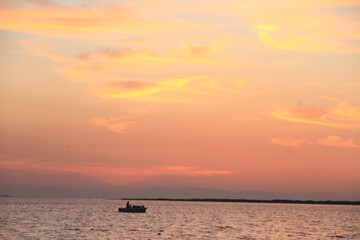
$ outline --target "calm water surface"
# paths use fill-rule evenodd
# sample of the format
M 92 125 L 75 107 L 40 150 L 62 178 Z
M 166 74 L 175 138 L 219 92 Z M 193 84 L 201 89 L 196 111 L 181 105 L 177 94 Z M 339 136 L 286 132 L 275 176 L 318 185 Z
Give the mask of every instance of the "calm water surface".
M 354 206 L 282 204 L 250 203 L 229 203 L 149 201 L 139 202 L 133 201 L 132 204 L 144 204 L 149 208 L 145 214 L 123 213 L 118 212 L 118 208 L 125 205 L 126 201 L 99 199 L 39 199 L 17 198 L 0 198 L 0 239 L 24 239 L 28 240 L 49 239 L 151 239 L 244 239 L 248 240 L 269 239 L 277 239 L 281 240 L 292 239 L 360 239 L 360 206 Z

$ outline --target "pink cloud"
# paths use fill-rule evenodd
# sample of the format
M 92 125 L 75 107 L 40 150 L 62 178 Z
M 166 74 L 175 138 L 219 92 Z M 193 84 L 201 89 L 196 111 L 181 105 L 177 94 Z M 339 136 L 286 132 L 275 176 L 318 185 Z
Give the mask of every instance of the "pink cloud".
M 155 85 L 151 83 L 142 82 L 138 81 L 118 81 L 116 82 L 110 82 L 106 84 L 107 87 L 117 89 L 121 91 L 125 91 L 128 90 L 132 91 L 139 90 L 145 90 Z

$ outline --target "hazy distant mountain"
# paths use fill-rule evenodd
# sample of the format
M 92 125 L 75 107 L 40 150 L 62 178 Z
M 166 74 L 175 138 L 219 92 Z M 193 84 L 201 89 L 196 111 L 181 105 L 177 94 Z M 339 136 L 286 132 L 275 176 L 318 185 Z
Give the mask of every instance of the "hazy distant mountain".
M 141 190 L 125 191 L 120 194 L 124 195 L 121 197 L 126 197 L 133 198 L 131 197 L 146 198 L 206 198 L 229 199 L 260 199 L 262 200 L 273 199 L 272 195 L 263 191 L 255 190 L 238 192 L 221 189 L 216 189 L 194 188 L 163 188 L 157 187 L 159 188 L 154 188 Z
M 255 199 L 266 200 L 273 199 L 274 196 L 266 192 L 255 190 L 238 192 L 221 189 L 191 188 L 163 188 L 159 187 L 146 189 L 136 190 L 122 188 L 110 187 L 99 189 L 73 189 L 57 187 L 44 187 L 22 186 L 0 186 L 0 194 L 8 194 L 12 196 L 25 197 L 69 197 L 102 198 L 206 198 L 229 199 Z

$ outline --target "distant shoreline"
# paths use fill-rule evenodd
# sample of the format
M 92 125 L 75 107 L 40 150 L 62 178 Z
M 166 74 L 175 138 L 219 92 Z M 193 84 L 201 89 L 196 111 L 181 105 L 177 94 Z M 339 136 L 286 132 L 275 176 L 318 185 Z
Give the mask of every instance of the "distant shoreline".
M 263 200 L 241 199 L 221 199 L 203 198 L 199 199 L 195 198 L 187 199 L 180 199 L 160 198 L 121 198 L 121 200 L 127 200 L 148 201 L 177 201 L 198 202 L 223 202 L 244 203 L 269 203 L 290 204 L 310 204 L 331 205 L 360 205 L 360 201 L 336 201 L 328 200 L 324 201 L 304 200 L 289 200 L 283 199 Z

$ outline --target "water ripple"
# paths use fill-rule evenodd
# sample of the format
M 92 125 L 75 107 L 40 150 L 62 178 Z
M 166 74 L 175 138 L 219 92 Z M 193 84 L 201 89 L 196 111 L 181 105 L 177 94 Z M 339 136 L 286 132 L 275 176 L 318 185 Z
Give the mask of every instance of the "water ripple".
M 74 239 L 78 240 L 93 239 L 137 239 L 225 239 L 258 240 L 299 240 L 306 239 L 311 240 L 344 239 L 351 240 L 360 239 L 360 207 L 354 206 L 308 205 L 274 204 L 252 203 L 170 202 L 153 201 L 145 202 L 133 202 L 133 204 L 147 204 L 148 212 L 144 214 L 124 214 L 117 211 L 118 207 L 125 205 L 124 201 L 98 199 L 35 199 L 7 198 L 0 200 L 0 239 L 13 240 L 21 240 Z

